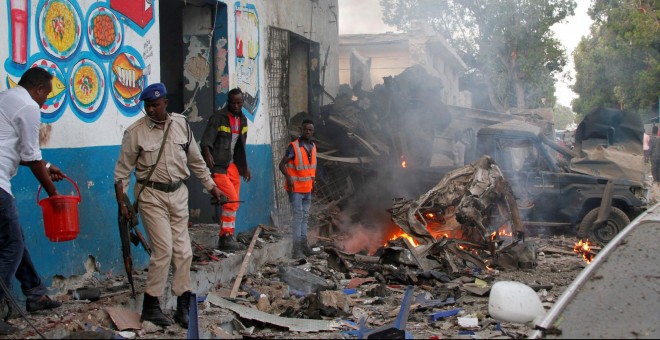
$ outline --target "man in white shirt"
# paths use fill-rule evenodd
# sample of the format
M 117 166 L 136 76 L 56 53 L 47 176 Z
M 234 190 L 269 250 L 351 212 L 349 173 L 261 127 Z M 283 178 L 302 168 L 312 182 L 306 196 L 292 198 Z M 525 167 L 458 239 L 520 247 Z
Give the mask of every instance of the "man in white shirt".
M 0 93 L 0 146 L 0 187 L 0 283 L 7 287 L 11 284 L 12 277 L 16 277 L 21 284 L 21 289 L 27 298 L 26 309 L 30 312 L 58 307 L 62 303 L 52 300 L 45 294 L 46 290 L 33 264 L 25 244 L 23 232 L 19 222 L 17 205 L 11 190 L 10 180 L 16 173 L 19 165 L 28 166 L 50 197 L 59 195 L 52 181 L 60 181 L 64 175 L 59 168 L 42 160 L 39 142 L 40 110 L 52 89 L 52 75 L 44 69 L 35 66 L 24 73 L 16 87 Z M 19 330 L 5 322 L 6 317 L 4 321 L 0 320 L 0 335 L 8 335 Z M 1 289 L 0 298 L 5 299 L 6 289 Z

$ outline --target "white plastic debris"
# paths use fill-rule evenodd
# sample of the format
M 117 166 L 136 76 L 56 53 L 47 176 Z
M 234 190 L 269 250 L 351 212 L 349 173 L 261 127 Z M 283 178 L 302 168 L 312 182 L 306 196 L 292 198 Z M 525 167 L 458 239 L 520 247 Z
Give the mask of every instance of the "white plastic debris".
M 466 328 L 478 328 L 479 326 L 479 322 L 478 318 L 474 317 L 458 317 L 458 323 L 461 327 Z

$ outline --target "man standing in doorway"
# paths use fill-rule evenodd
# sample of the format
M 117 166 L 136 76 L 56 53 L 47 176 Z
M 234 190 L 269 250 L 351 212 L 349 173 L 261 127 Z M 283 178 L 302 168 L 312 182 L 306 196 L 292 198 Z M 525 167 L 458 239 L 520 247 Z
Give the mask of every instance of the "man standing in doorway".
M 311 120 L 306 119 L 302 122 L 301 131 L 301 136 L 289 144 L 283 158 L 279 164 L 279 169 L 285 177 L 285 190 L 288 192 L 292 208 L 292 223 L 293 243 L 292 256 L 295 260 L 312 254 L 307 242 L 307 226 L 313 190 L 315 181 L 317 161 L 316 156 L 316 146 L 313 141 L 314 125 Z
M 64 176 L 60 169 L 48 162 L 43 161 L 39 143 L 40 111 L 52 89 L 52 74 L 41 68 L 35 67 L 25 71 L 16 87 L 0 93 L 0 165 L 0 280 L 8 289 L 14 276 L 20 281 L 23 294 L 27 297 L 26 308 L 28 312 L 59 307 L 61 303 L 50 299 L 46 294 L 46 290 L 34 266 L 24 240 L 24 235 L 19 220 L 16 200 L 12 193 L 10 180 L 16 173 L 19 165 L 28 166 L 50 197 L 59 195 L 52 181 L 60 181 Z M 6 323 L 7 316 L 4 321 L 0 320 L 0 335 L 11 335 L 19 329 Z M 6 299 L 4 288 L 0 293 L 0 299 Z
M 188 231 L 189 210 L 188 205 L 189 192 L 183 181 L 187 179 L 192 171 L 206 189 L 218 200 L 225 200 L 213 181 L 203 159 L 185 116 L 167 112 L 167 92 L 163 83 L 157 83 L 147 86 L 138 98 L 144 102 L 145 117 L 135 122 L 127 128 L 124 134 L 114 176 L 115 182 L 114 187 L 121 214 L 128 221 L 132 217 L 124 198 L 128 187 L 131 172 L 135 169 L 136 181 L 134 196 L 152 249 L 142 310 L 141 321 L 149 321 L 160 326 L 169 326 L 172 321 L 162 312 L 158 297 L 162 295 L 167 281 L 170 264 L 173 260 L 172 293 L 177 296 L 177 306 L 174 318 L 176 322 L 184 328 L 188 327 L 189 304 L 191 291 L 190 267 L 192 260 L 191 240 Z
M 229 251 L 244 250 L 246 246 L 236 241 L 234 237 L 236 225 L 236 216 L 239 206 L 241 177 L 248 183 L 251 179 L 251 174 L 247 163 L 246 146 L 248 127 L 247 120 L 242 111 L 243 103 L 243 94 L 240 89 L 236 88 L 229 91 L 227 105 L 222 109 L 214 113 L 209 119 L 201 140 L 202 153 L 205 161 L 213 176 L 213 180 L 229 201 L 222 206 L 221 224 L 218 245 L 218 249 Z

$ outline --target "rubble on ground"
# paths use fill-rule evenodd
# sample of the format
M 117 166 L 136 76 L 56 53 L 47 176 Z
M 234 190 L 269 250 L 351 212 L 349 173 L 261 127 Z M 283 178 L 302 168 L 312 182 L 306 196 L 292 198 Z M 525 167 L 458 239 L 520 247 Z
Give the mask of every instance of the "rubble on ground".
M 527 238 L 539 246 L 536 269 L 507 271 L 481 268 L 468 261 L 456 261 L 457 271 L 445 272 L 421 269 L 409 255 L 390 256 L 384 251 L 379 255 L 347 254 L 334 248 L 332 242 L 324 241 L 313 244 L 318 254 L 302 260 L 281 259 L 267 264 L 255 272 L 244 276 L 236 299 L 227 298 L 231 284 L 219 285 L 216 289 L 198 297 L 200 336 L 210 338 L 356 338 L 363 319 L 363 331 L 392 324 L 400 313 L 402 301 L 409 286 L 414 287 L 412 301 L 409 306 L 406 330 L 415 338 L 444 337 L 522 337 L 530 330 L 527 326 L 497 322 L 488 316 L 487 303 L 489 289 L 495 281 L 512 280 L 526 283 L 537 291 L 546 308 L 550 308 L 564 289 L 586 264 L 580 256 L 573 253 L 574 239 L 561 236 Z M 90 332 L 100 336 L 119 333 L 121 328 L 111 314 L 119 313 L 130 319 L 131 304 L 130 289 L 122 276 L 97 282 L 102 294 L 97 301 L 74 300 L 70 294 L 56 296 L 65 304 L 52 312 L 31 314 L 29 318 L 34 325 L 49 337 L 60 337 Z M 163 329 L 145 321 L 139 329 L 124 329 L 121 334 L 138 338 L 187 337 L 187 331 L 176 325 Z M 10 338 L 28 338 L 37 336 L 22 318 L 15 318 L 10 321 L 23 330 Z M 134 276 L 138 291 L 143 291 L 147 273 L 141 272 Z M 384 247 L 408 250 L 399 238 Z M 271 231 L 271 236 L 284 236 Z M 208 265 L 195 261 L 195 266 Z M 244 256 L 241 252 L 232 256 Z

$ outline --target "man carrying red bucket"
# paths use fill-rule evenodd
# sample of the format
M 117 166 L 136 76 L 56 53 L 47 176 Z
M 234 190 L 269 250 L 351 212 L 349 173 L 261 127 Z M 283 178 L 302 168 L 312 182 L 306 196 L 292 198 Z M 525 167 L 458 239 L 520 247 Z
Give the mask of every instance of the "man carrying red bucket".
M 48 162 L 43 161 L 39 144 L 40 108 L 45 102 L 52 89 L 52 75 L 44 69 L 35 66 L 24 73 L 16 87 L 0 93 L 0 145 L 4 145 L 0 150 L 0 286 L 0 299 L 10 298 L 8 289 L 10 285 L 12 277 L 16 277 L 21 284 L 21 289 L 27 298 L 26 309 L 30 312 L 58 307 L 62 303 L 52 300 L 45 294 L 46 290 L 33 264 L 28 250 L 25 245 L 23 232 L 19 222 L 17 205 L 11 190 L 10 180 L 16 173 L 19 165 L 28 166 L 50 197 L 59 195 L 52 181 L 58 181 L 65 177 L 60 169 Z M 0 335 L 14 334 L 18 329 L 5 322 L 0 319 Z

